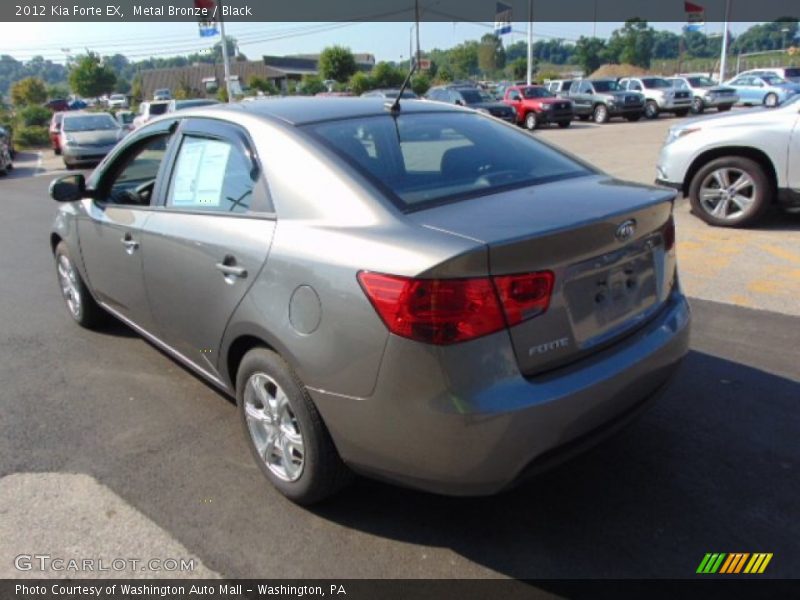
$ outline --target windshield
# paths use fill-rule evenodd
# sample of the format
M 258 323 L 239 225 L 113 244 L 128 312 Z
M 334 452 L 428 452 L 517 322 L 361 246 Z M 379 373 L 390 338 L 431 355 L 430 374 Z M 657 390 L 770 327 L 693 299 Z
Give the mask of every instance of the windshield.
M 553 94 L 544 88 L 540 87 L 526 87 L 523 91 L 523 96 L 528 99 L 535 98 L 541 98 L 554 97 L 554 94 Z
M 168 107 L 168 103 L 162 103 L 158 104 L 151 104 L 149 110 L 149 115 L 160 115 L 166 113 Z
M 596 81 L 592 82 L 593 85 L 596 92 L 600 92 L 601 93 L 606 92 L 621 91 L 620 85 L 616 81 L 604 80 L 602 81 Z
M 715 84 L 710 78 L 706 77 L 692 77 L 687 79 L 691 86 L 697 88 L 713 87 Z
M 549 181 L 587 175 L 590 171 L 572 159 L 537 141 L 532 137 L 495 121 L 473 114 L 433 113 L 340 120 L 307 125 L 305 129 L 367 176 L 402 209 L 414 210 L 435 204 L 459 200 Z
M 485 100 L 481 93 L 477 90 L 469 89 L 462 89 L 457 91 L 460 93 L 464 100 L 468 104 L 475 104 L 484 102 Z
M 99 114 L 98 115 L 72 116 L 63 119 L 63 131 L 68 132 L 72 132 L 119 129 L 119 124 L 109 114 Z
M 665 79 L 661 78 L 642 78 L 641 80 L 645 88 L 650 89 L 655 89 L 668 88 L 672 87 L 670 83 Z

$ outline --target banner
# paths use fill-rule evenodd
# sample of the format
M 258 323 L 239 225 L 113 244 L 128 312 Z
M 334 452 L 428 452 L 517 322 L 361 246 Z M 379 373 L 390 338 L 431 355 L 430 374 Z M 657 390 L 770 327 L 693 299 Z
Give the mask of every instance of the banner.
M 686 15 L 687 15 L 687 23 L 684 27 L 684 31 L 699 31 L 703 29 L 705 25 L 705 12 L 704 7 L 690 2 L 684 2 Z
M 512 6 L 498 2 L 496 5 L 496 10 L 494 31 L 495 35 L 503 35 L 511 33 L 512 29 L 511 21 L 512 19 Z

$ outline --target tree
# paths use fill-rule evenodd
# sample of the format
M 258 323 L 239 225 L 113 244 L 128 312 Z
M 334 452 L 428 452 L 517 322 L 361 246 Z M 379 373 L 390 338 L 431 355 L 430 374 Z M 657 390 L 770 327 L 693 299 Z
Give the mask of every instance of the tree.
M 606 45 L 605 41 L 599 38 L 581 36 L 576 44 L 574 58 L 587 76 L 597 70 L 603 62 L 603 55 L 606 49 Z
M 70 87 L 79 95 L 85 97 L 96 97 L 111 92 L 114 88 L 117 78 L 113 71 L 102 62 L 98 54 L 90 52 L 77 59 L 69 74 Z
M 400 86 L 405 79 L 406 74 L 398 68 L 386 62 L 379 62 L 373 69 L 370 75 L 374 88 L 394 88 Z
M 46 91 L 48 99 L 65 99 L 69 96 L 70 92 L 69 88 L 63 84 L 53 84 L 47 86 Z
M 608 43 L 606 56 L 612 62 L 629 64 L 645 68 L 649 68 L 652 59 L 653 49 L 654 30 L 648 26 L 647 21 L 637 18 L 626 20 L 624 27 L 614 31 Z
M 515 80 L 520 80 L 527 77 L 527 58 L 517 58 L 507 66 L 507 72 L 510 77 Z M 532 70 L 535 72 L 536 68 Z
M 437 70 L 436 78 L 439 82 L 446 83 L 452 82 L 454 78 L 452 71 L 448 65 L 444 65 Z
M 141 102 L 143 99 L 143 87 L 142 80 L 141 76 L 137 74 L 133 79 L 131 88 L 130 92 L 134 102 Z
M 411 88 L 418 96 L 422 96 L 429 90 L 431 86 L 431 82 L 430 78 L 427 73 L 420 73 L 413 76 L 410 84 Z
M 28 77 L 13 84 L 11 88 L 11 96 L 13 104 L 20 106 L 41 104 L 47 100 L 47 90 L 45 84 L 41 79 L 34 77 Z
M 356 95 L 360 95 L 374 88 L 375 86 L 369 75 L 360 71 L 351 76 L 349 83 L 349 89 Z
M 248 81 L 248 86 L 250 89 L 257 90 L 269 95 L 276 95 L 278 91 L 275 85 L 267 79 L 254 74 Z
M 319 62 L 319 72 L 323 79 L 331 79 L 340 82 L 348 81 L 351 76 L 357 71 L 357 67 L 355 58 L 350 49 L 340 46 L 332 46 L 324 49 L 320 55 Z
M 505 53 L 500 38 L 493 34 L 489 33 L 482 36 L 478 52 L 478 65 L 480 69 L 485 75 L 489 75 L 498 69 L 502 69 L 505 65 Z
M 305 75 L 302 79 L 301 83 L 297 90 L 304 95 L 315 95 L 319 93 L 327 91 L 327 88 L 319 76 L 313 75 Z
M 113 90 L 115 93 L 128 94 L 131 89 L 131 83 L 127 79 L 121 78 L 118 78 Z

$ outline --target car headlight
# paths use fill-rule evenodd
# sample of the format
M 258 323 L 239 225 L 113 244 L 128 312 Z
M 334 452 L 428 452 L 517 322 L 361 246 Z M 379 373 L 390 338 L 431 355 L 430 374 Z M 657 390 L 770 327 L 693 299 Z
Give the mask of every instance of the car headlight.
M 553 107 L 553 105 L 551 104 L 542 104 L 541 106 L 542 110 L 551 110 Z
M 65 146 L 68 146 L 77 145 L 76 141 L 74 137 L 66 134 L 65 139 Z
M 664 145 L 668 145 L 672 143 L 685 136 L 695 132 L 700 131 L 701 127 L 679 127 L 675 128 L 671 128 L 669 131 Z

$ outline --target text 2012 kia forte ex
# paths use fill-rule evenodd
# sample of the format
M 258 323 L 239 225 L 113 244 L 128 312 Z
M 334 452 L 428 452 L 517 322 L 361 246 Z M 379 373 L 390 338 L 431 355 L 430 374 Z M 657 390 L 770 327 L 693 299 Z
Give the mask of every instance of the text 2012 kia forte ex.
M 164 116 L 124 138 L 87 180 L 75 173 L 54 181 L 50 193 L 60 204 L 50 239 L 61 289 L 70 315 L 81 325 L 95 327 L 111 314 L 237 399 L 243 426 L 260 469 L 281 492 L 298 503 L 312 503 L 335 492 L 356 472 L 439 493 L 463 495 L 492 494 L 590 444 L 626 422 L 663 389 L 687 351 L 690 314 L 677 277 L 672 191 L 617 181 L 494 117 L 456 106 L 404 100 L 399 107 L 378 99 L 307 98 L 274 100 L 189 110 Z

